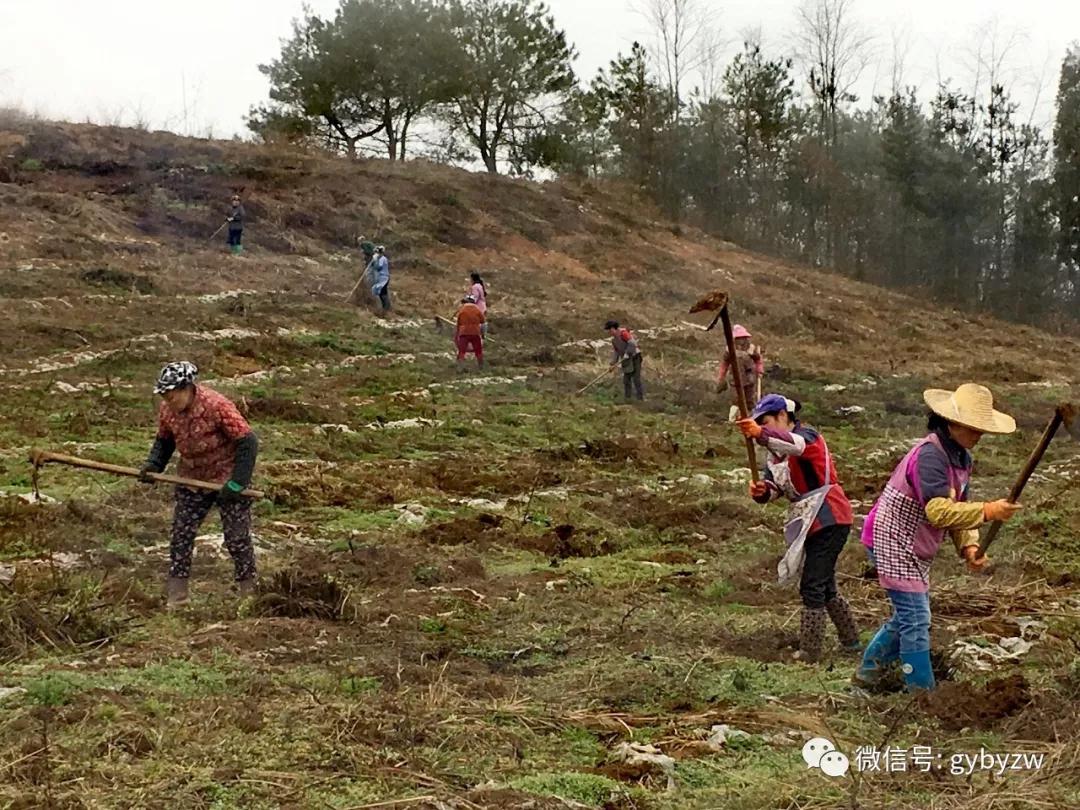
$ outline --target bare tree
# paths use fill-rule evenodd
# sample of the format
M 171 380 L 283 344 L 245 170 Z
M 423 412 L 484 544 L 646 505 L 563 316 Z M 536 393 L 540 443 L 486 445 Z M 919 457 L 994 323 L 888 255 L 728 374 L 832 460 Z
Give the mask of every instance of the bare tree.
M 976 28 L 974 43 L 963 51 L 962 62 L 971 76 L 972 84 L 971 96 L 976 99 L 989 95 L 993 87 L 1000 85 L 1009 91 L 1016 78 L 1017 72 L 1013 64 L 1013 55 L 1020 49 L 1029 44 L 1029 36 L 1015 27 L 1002 27 L 1000 20 L 995 17 Z
M 906 23 L 904 26 L 893 28 L 890 33 L 891 38 L 890 91 L 890 97 L 896 96 L 904 92 L 905 88 L 907 59 L 908 53 L 914 45 L 912 31 Z
M 856 100 L 852 90 L 871 60 L 871 38 L 854 14 L 854 0 L 804 0 L 798 11 L 798 25 L 796 36 L 799 57 L 809 71 L 809 80 L 818 110 L 820 127 L 823 139 L 830 150 L 835 146 L 837 137 L 838 113 L 841 105 Z
M 690 76 L 701 71 L 711 58 L 714 62 L 719 44 L 713 27 L 710 22 L 710 14 L 703 0 L 643 0 L 639 10 L 649 23 L 656 37 L 654 57 L 665 81 L 672 105 L 672 112 L 675 122 L 679 120 L 683 97 L 683 89 Z

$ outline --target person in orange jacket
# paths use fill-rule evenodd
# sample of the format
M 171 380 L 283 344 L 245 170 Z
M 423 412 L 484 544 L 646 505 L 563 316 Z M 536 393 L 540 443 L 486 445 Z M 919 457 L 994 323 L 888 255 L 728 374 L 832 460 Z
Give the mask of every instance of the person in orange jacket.
M 460 367 L 470 349 L 474 353 L 477 361 L 478 368 L 483 368 L 483 326 L 486 321 L 485 315 L 477 305 L 475 297 L 471 295 L 465 295 L 457 315 L 454 338 L 457 349 L 457 361 Z

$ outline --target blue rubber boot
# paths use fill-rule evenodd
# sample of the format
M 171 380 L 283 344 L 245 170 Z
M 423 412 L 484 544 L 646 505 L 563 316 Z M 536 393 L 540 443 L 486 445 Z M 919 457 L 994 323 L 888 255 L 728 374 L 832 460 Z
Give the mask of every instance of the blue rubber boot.
M 932 668 L 929 650 L 922 651 L 901 653 L 903 677 L 909 693 L 923 690 L 929 691 L 935 689 L 936 683 Z
M 853 680 L 856 685 L 864 687 L 872 687 L 877 684 L 885 670 L 893 663 L 900 658 L 898 633 L 891 629 L 887 624 L 882 626 L 868 644 Z

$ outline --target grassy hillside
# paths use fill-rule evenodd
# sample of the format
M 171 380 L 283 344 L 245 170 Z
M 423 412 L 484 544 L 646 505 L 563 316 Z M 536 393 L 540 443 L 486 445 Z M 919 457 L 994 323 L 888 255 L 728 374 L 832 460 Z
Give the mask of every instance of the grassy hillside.
M 768 385 L 806 401 L 808 420 L 826 432 L 847 489 L 863 514 L 900 456 L 923 430 L 922 388 L 976 380 L 990 385 L 1022 427 L 1014 437 L 987 439 L 978 451 L 975 496 L 1002 496 L 1059 400 L 1079 400 L 1078 342 L 937 307 L 828 273 L 775 261 L 660 220 L 649 207 L 611 189 L 520 182 L 416 162 L 404 166 L 86 126 L 32 125 L 0 132 L 0 492 L 0 807 L 439 808 L 1067 807 L 1080 803 L 1080 699 L 1077 450 L 1059 440 L 1029 488 L 1025 516 L 1001 535 L 990 576 L 971 576 L 944 553 L 936 565 L 934 644 L 943 659 L 967 641 L 975 648 L 935 699 L 918 704 L 903 696 L 857 699 L 844 688 L 856 661 L 832 649 L 817 668 L 791 663 L 799 595 L 774 585 L 782 509 L 760 509 L 745 498 L 745 460 L 713 385 L 720 336 L 701 331 L 685 313 L 700 293 L 721 287 L 768 353 Z M 168 491 L 61 467 L 41 469 L 37 486 L 57 502 L 31 506 L 18 499 L 35 485 L 26 450 L 39 446 L 137 466 L 154 434 L 153 377 L 166 359 L 194 360 L 207 381 L 240 402 L 261 438 L 255 532 L 263 579 L 259 598 L 238 605 L 215 517 L 199 541 L 191 609 L 166 614 L 161 601 L 172 502 Z M 799 750 L 808 736 L 827 736 L 851 756 L 860 745 L 933 746 L 937 752 L 1044 752 L 1042 769 L 999 776 L 912 772 L 832 780 L 805 767 Z M 435 315 L 450 316 L 474 269 L 489 281 L 492 324 L 488 369 L 457 372 Z M 607 362 L 603 320 L 621 318 L 642 336 L 648 402 L 625 407 L 613 382 L 576 394 Z M 388 245 L 397 313 L 384 321 L 344 301 L 360 272 L 354 239 L 362 233 Z M 842 586 L 867 632 L 884 617 L 886 604 L 853 539 L 841 560 Z M 242 258 L 209 241 L 233 189 L 243 188 L 249 219 Z M 980 672 L 970 657 L 1024 633 L 1034 645 L 1017 659 Z M 672 782 L 660 767 L 618 762 L 624 742 L 651 744 L 675 760 Z M 713 727 L 723 723 L 751 735 L 710 746 Z

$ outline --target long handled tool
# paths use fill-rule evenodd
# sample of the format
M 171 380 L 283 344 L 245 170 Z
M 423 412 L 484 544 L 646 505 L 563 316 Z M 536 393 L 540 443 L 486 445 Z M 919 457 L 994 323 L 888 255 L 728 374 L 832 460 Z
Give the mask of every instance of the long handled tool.
M 583 393 L 599 383 L 610 374 L 614 367 L 615 366 L 609 366 L 608 368 L 594 379 L 577 391 L 577 395 Z
M 231 218 L 227 218 L 208 239 L 207 241 L 213 241 L 218 235 L 228 224 L 231 220 Z
M 1014 484 L 1007 499 L 1011 503 L 1016 503 L 1059 429 L 1064 422 L 1069 433 L 1075 440 L 1080 441 L 1080 421 L 1077 417 L 1077 408 L 1070 404 L 1063 404 L 1057 408 L 1034 450 L 1029 457 L 1020 475 Z M 1002 522 L 993 522 L 989 528 L 980 545 L 978 557 L 983 557 L 990 546 L 996 538 L 1002 527 Z
M 735 360 L 737 356 L 735 348 L 732 325 L 729 310 L 729 297 L 725 292 L 713 291 L 698 301 L 690 310 L 691 314 L 704 311 L 709 311 L 718 307 L 719 311 L 707 329 L 711 330 L 719 320 L 722 324 L 728 355 L 732 359 L 731 368 L 737 396 L 737 400 L 741 419 L 749 418 L 750 410 L 743 384 L 740 364 Z M 757 455 L 752 438 L 746 438 L 747 455 L 753 483 L 758 483 Z
M 139 478 L 141 474 L 139 469 L 89 460 L 39 449 L 31 449 L 29 459 L 36 468 L 48 463 L 56 463 L 130 477 Z M 164 474 L 150 473 L 149 477 L 156 482 L 185 486 L 189 488 L 217 492 L 221 490 L 221 485 L 205 481 Z M 265 497 L 263 492 L 246 488 L 241 494 L 246 497 L 258 499 Z

